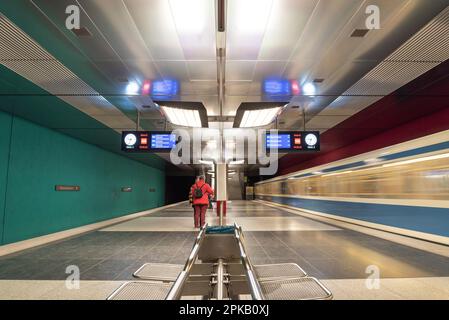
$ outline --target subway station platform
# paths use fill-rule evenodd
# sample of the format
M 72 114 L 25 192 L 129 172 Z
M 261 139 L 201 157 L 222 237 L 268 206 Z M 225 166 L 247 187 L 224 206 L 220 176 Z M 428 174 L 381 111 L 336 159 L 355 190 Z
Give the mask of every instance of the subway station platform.
M 284 263 L 293 262 L 302 267 L 308 274 L 321 280 L 332 292 L 335 299 L 449 299 L 449 251 L 448 247 L 359 227 L 308 218 L 299 210 L 292 210 L 258 201 L 231 201 L 225 221 L 228 225 L 236 222 L 242 226 L 246 236 L 246 243 L 252 264 Z M 192 209 L 186 202 L 156 211 L 148 215 L 70 238 L 0 257 L 0 299 L 105 299 L 124 282 L 134 279 L 132 275 L 139 267 L 148 262 L 184 264 L 192 247 L 197 231 L 193 226 Z M 77 266 L 80 271 L 80 287 L 69 289 L 66 285 L 68 266 Z M 377 288 L 371 274 L 373 266 L 380 272 L 380 280 Z M 218 222 L 213 211 L 209 209 L 206 222 L 214 225 Z

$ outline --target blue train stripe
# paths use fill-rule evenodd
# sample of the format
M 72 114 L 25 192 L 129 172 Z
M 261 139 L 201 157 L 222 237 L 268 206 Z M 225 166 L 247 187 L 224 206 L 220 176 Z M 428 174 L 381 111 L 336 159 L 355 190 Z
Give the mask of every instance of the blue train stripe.
M 258 199 L 266 200 L 299 208 L 321 212 L 364 221 L 431 234 L 449 237 L 449 210 L 445 208 L 434 208 L 413 206 L 393 205 L 364 203 L 346 202 L 323 200 L 316 200 L 276 196 L 257 196 Z
M 436 144 L 427 146 L 405 151 L 379 157 L 380 160 L 386 161 L 395 160 L 403 158 L 442 150 L 449 149 L 449 142 L 444 142 Z M 329 173 L 346 169 L 350 169 L 364 166 L 367 164 L 363 161 L 359 161 L 351 163 L 329 168 L 320 171 L 324 173 Z M 306 173 L 308 174 L 302 174 L 293 177 L 295 178 L 303 178 L 314 175 L 310 173 Z

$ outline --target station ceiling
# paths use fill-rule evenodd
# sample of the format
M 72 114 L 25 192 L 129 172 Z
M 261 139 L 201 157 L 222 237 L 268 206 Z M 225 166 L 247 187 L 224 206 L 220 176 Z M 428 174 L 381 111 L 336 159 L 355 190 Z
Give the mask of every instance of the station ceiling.
M 325 132 L 447 60 L 449 38 L 447 0 L 335 0 L 227 0 L 226 42 L 217 34 L 215 1 L 203 0 L 184 1 L 180 0 L 16 0 L 0 2 L 2 29 L 1 33 L 2 94 L 14 93 L 18 96 L 2 97 L 0 107 L 9 111 L 119 153 L 119 131 L 137 128 L 137 111 L 142 113 L 139 129 L 158 130 L 167 127 L 163 115 L 155 109 L 151 97 L 131 97 L 126 95 L 126 86 L 133 81 L 143 85 L 145 81 L 169 80 L 179 82 L 179 92 L 168 99 L 190 102 L 202 102 L 211 118 L 220 115 L 218 99 L 217 46 L 225 48 L 225 93 L 222 113 L 232 122 L 239 106 L 246 102 L 290 101 L 289 106 L 280 118 L 279 128 L 300 129 L 303 122 L 301 109 L 305 108 L 306 128 Z M 310 82 L 315 84 L 316 92 L 312 99 L 303 99 L 302 94 L 270 95 L 261 89 L 267 79 L 296 81 L 300 86 Z M 363 37 L 353 37 L 354 31 L 365 29 L 366 7 L 373 4 L 381 9 L 381 30 L 369 30 Z M 86 32 L 79 35 L 65 28 L 66 6 L 76 4 L 81 8 L 81 24 Z M 147 163 L 158 161 L 147 155 L 134 156 Z M 27 108 L 10 108 L 25 103 Z M 18 29 L 22 34 L 18 37 L 12 36 Z M 217 123 L 209 121 L 210 127 L 217 127 Z M 55 111 L 55 104 L 65 105 Z M 20 61 L 10 61 L 19 56 Z

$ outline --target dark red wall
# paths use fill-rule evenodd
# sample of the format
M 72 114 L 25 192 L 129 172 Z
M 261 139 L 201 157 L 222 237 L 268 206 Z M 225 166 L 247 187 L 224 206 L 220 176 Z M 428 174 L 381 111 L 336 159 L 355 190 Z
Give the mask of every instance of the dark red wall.
M 281 175 L 342 159 L 424 136 L 449 129 L 449 60 L 388 96 L 382 99 L 322 134 L 321 139 L 321 152 L 316 154 L 293 154 L 287 155 L 280 159 L 278 175 Z

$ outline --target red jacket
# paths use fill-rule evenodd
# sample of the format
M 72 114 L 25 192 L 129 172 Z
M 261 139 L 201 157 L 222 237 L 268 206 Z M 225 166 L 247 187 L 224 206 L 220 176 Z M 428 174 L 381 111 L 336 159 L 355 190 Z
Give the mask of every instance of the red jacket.
M 208 205 L 209 203 L 209 195 L 214 195 L 214 191 L 210 186 L 210 185 L 201 180 L 199 180 L 191 187 L 191 191 L 193 199 L 193 205 Z M 200 198 L 195 198 L 194 194 L 195 194 L 194 189 L 199 188 L 202 190 L 203 196 Z

